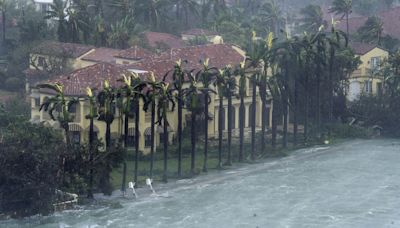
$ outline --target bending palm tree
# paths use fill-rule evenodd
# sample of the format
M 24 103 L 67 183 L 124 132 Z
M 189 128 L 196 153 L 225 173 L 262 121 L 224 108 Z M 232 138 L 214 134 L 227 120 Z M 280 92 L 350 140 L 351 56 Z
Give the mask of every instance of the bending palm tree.
M 195 174 L 195 163 L 196 143 L 196 137 L 197 139 L 196 130 L 196 117 L 204 110 L 201 103 L 201 90 L 198 84 L 198 79 L 194 76 L 192 74 L 188 74 L 188 77 L 190 84 L 189 88 L 185 89 L 186 105 L 186 106 L 191 112 L 191 163 L 190 174 L 193 175 Z
M 234 120 L 232 111 L 234 107 L 233 108 L 232 101 L 232 97 L 234 96 L 236 89 L 236 80 L 234 75 L 231 71 L 231 69 L 228 69 L 225 74 L 226 78 L 226 88 L 225 93 L 228 103 L 227 110 L 228 108 L 228 146 L 227 151 L 228 149 L 228 156 L 227 161 L 225 164 L 229 166 L 232 165 L 232 153 L 231 149 L 232 143 L 232 120 Z
M 93 185 L 93 153 L 94 147 L 93 149 L 94 144 L 93 144 L 95 139 L 94 136 L 94 119 L 98 117 L 97 110 L 96 102 L 96 98 L 89 86 L 86 90 L 86 94 L 89 101 L 89 114 L 85 116 L 87 120 L 88 118 L 90 122 L 89 127 L 89 164 L 90 168 L 89 179 L 88 194 L 88 198 L 93 198 L 93 191 L 92 193 Z
M 168 142 L 169 144 L 168 127 L 169 125 L 167 117 L 167 112 L 172 111 L 174 110 L 175 104 L 174 100 L 173 91 L 170 87 L 168 83 L 163 83 L 159 91 L 158 117 L 158 121 L 159 125 L 163 125 L 163 142 L 164 162 L 163 181 L 167 183 L 167 172 L 168 150 Z M 172 103 L 172 107 L 170 109 L 170 107 Z
M 209 115 L 209 103 L 211 102 L 210 93 L 215 93 L 215 91 L 211 89 L 210 88 L 210 87 L 213 83 L 214 77 L 214 73 L 213 73 L 211 68 L 208 67 L 209 59 L 206 59 L 203 65 L 203 70 L 199 72 L 200 76 L 200 81 L 204 87 L 200 90 L 203 94 L 204 98 L 203 97 L 204 109 L 204 141 L 205 139 L 204 148 L 204 158 L 203 171 L 207 173 L 208 167 L 208 126 L 210 118 Z
M 222 150 L 223 130 L 224 126 L 223 124 L 225 120 L 224 110 L 223 106 L 223 102 L 225 95 L 226 83 L 226 79 L 225 74 L 228 69 L 228 67 L 227 67 L 223 70 L 219 70 L 218 74 L 216 75 L 216 79 L 214 83 L 218 90 L 219 102 L 219 108 L 218 113 L 219 117 L 218 122 L 218 168 L 222 168 Z
M 151 108 L 151 136 L 150 163 L 150 178 L 154 177 L 153 176 L 154 158 L 154 148 L 155 128 L 155 124 L 156 106 L 158 95 L 162 85 L 162 82 L 158 82 L 155 78 L 154 73 L 151 73 L 148 81 L 146 82 L 148 89 L 146 93 L 147 100 L 144 106 L 144 110 L 147 112 L 150 106 Z
M 244 152 L 243 147 L 244 139 L 244 135 L 245 115 L 245 110 L 244 99 L 246 95 L 247 82 L 246 84 L 247 79 L 245 73 L 245 61 L 244 61 L 240 64 L 239 73 L 239 90 L 238 88 L 240 102 L 239 113 L 239 141 L 240 139 L 239 146 L 239 162 L 243 161 Z
M 333 12 L 337 14 L 342 14 L 342 18 L 345 17 L 346 17 L 346 31 L 348 38 L 349 36 L 349 16 L 352 12 L 352 0 L 334 0 L 332 4 L 332 9 L 331 7 L 330 12 Z
M 185 74 L 182 69 L 181 66 L 181 60 L 178 60 L 175 66 L 173 74 L 173 82 L 174 90 L 176 93 L 177 108 L 178 114 L 178 127 L 177 131 L 178 141 L 178 176 L 180 177 L 182 174 L 182 128 L 183 114 L 182 114 L 184 103 L 184 94 L 183 85 L 185 81 Z

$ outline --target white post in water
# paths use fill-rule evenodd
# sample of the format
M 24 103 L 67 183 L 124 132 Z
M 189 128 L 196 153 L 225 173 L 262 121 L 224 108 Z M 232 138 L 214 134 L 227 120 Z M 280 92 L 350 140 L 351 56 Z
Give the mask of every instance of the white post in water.
M 137 197 L 138 199 L 137 194 L 134 187 L 135 186 L 135 182 L 129 182 L 128 186 L 129 186 L 130 189 L 132 189 L 132 192 L 136 199 Z
M 147 184 L 150 188 L 153 194 L 157 194 L 156 193 L 152 186 L 152 179 L 148 178 L 146 180 L 146 186 Z

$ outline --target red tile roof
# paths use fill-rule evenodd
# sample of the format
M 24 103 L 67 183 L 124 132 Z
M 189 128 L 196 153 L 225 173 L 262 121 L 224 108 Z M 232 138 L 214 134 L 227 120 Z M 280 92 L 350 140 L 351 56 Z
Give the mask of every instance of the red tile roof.
M 118 54 L 121 50 L 117 49 L 105 48 L 96 48 L 95 50 L 82 58 L 84 60 L 95 62 L 102 62 L 111 63 L 115 63 L 115 58 L 114 56 Z
M 176 49 L 172 49 L 150 59 L 146 60 L 127 66 L 130 69 L 134 69 L 146 71 L 153 71 L 158 78 L 160 79 L 169 71 L 173 68 L 177 60 L 182 59 L 182 66 L 188 70 L 201 70 L 204 61 L 209 57 L 209 66 L 212 67 L 222 68 L 228 65 L 236 66 L 246 58 L 234 49 L 232 45 L 226 44 L 210 44 L 206 45 L 194 46 Z
M 121 51 L 115 55 L 115 57 L 120 58 L 134 60 L 139 60 L 148 58 L 152 56 L 153 54 L 153 53 L 145 49 L 138 46 L 134 46 L 134 47 L 124 50 Z
M 85 96 L 85 88 L 89 87 L 93 89 L 102 90 L 103 84 L 105 80 L 109 81 L 111 86 L 116 87 L 120 86 L 123 84 L 117 80 L 122 79 L 122 74 L 128 72 L 120 66 L 114 64 L 106 63 L 99 63 L 94 65 L 79 69 L 67 74 L 61 75 L 56 78 L 47 82 L 51 83 L 60 83 L 64 85 L 64 91 L 65 95 L 70 96 Z M 41 92 L 49 93 L 52 94 L 52 91 L 41 89 Z
M 189 70 L 201 70 L 204 59 L 209 58 L 209 63 L 210 67 L 215 67 L 222 68 L 229 64 L 233 66 L 240 64 L 244 59 L 242 55 L 230 45 L 226 44 L 218 44 L 214 45 L 206 45 L 174 49 L 131 65 L 119 65 L 107 63 L 100 63 L 59 76 L 49 81 L 51 83 L 60 83 L 64 85 L 65 93 L 68 96 L 81 96 L 85 95 L 85 87 L 95 88 L 101 91 L 104 80 L 109 80 L 111 86 L 117 87 L 123 85 L 117 80 L 121 79 L 123 73 L 130 71 L 134 71 L 138 73 L 143 77 L 147 77 L 148 72 L 153 71 L 160 81 L 168 71 L 172 71 L 177 60 L 182 59 L 182 63 L 183 67 Z M 51 91 L 45 90 L 41 92 L 51 93 Z M 171 79 L 167 77 L 167 82 Z
M 358 42 L 352 42 L 348 45 L 354 50 L 355 54 L 359 55 L 363 55 L 370 51 L 376 47 L 379 47 L 375 44 L 373 44 Z
M 62 55 L 66 57 L 75 58 L 77 58 L 85 54 L 94 48 L 93 46 L 71 43 L 65 43 L 54 41 L 45 41 L 33 49 L 33 53 L 37 54 L 50 55 Z
M 189 30 L 181 33 L 183 34 L 181 35 L 186 35 L 201 36 L 205 35 L 206 36 L 210 36 L 217 35 L 219 34 L 213 31 L 202 29 L 196 28 L 194 28 Z
M 173 35 L 166 33 L 150 32 L 146 32 L 142 34 L 144 35 L 144 36 L 147 41 L 148 45 L 153 48 L 157 48 L 161 44 L 165 45 L 169 48 L 181 48 L 186 46 L 185 44 L 180 38 Z

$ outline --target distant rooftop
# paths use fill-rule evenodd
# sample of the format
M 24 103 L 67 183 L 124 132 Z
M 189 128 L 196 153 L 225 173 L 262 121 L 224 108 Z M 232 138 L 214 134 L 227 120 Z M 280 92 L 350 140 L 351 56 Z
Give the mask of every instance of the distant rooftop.
M 161 45 L 165 45 L 169 48 L 181 48 L 186 46 L 184 42 L 178 37 L 167 33 L 149 32 L 147 32 L 143 33 L 143 34 L 149 46 L 153 48 L 158 48 L 160 44 Z
M 357 55 L 363 55 L 367 53 L 373 49 L 379 46 L 375 44 L 364 43 L 360 42 L 350 42 L 349 45 Z
M 182 35 L 186 35 L 201 36 L 210 36 L 217 35 L 219 34 L 213 31 L 202 29 L 197 28 L 193 28 L 193 29 L 188 30 L 184 32 L 182 32 Z
M 79 44 L 71 43 L 64 43 L 56 41 L 45 41 L 33 49 L 33 53 L 37 54 L 50 55 L 64 55 L 67 57 L 77 58 L 83 55 L 88 52 L 94 48 L 93 46 Z
M 128 72 L 120 66 L 114 64 L 106 63 L 100 63 L 80 69 L 74 71 L 70 73 L 64 74 L 57 77 L 48 81 L 50 83 L 60 83 L 64 85 L 64 91 L 65 95 L 70 96 L 85 96 L 85 88 L 89 87 L 93 89 L 102 90 L 103 84 L 105 80 L 109 81 L 111 86 L 116 87 L 122 86 L 122 83 L 118 81 L 122 78 L 122 74 Z M 53 92 L 44 88 L 39 91 L 52 94 Z
M 118 49 L 106 48 L 96 48 L 95 50 L 82 58 L 84 60 L 95 62 L 102 62 L 111 63 L 115 63 L 115 57 L 113 57 L 122 51 Z
M 124 50 L 121 51 L 116 54 L 115 57 L 120 58 L 132 60 L 139 60 L 151 57 L 153 54 L 153 53 L 145 49 L 138 46 L 134 46 L 134 47 Z

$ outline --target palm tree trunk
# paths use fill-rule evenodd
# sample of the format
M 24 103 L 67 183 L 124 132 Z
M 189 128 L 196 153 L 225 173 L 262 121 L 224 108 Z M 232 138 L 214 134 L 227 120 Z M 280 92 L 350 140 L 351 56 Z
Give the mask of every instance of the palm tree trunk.
M 3 33 L 2 35 L 3 47 L 7 46 L 6 45 L 6 13 L 4 9 L 2 11 L 2 33 Z M 5 2 L 4 4 L 6 4 Z M 3 7 L 5 7 L 4 5 Z
M 111 124 L 108 120 L 106 123 L 106 148 L 109 149 L 110 149 L 111 145 Z
M 134 177 L 134 181 L 136 184 L 137 186 L 138 182 L 138 168 L 139 150 L 139 132 L 140 114 L 140 103 L 138 97 L 136 102 L 135 109 L 135 162 Z
M 128 113 L 125 113 L 124 120 L 124 148 L 126 153 L 127 153 L 128 147 L 128 140 L 129 122 L 129 117 Z M 124 192 L 125 192 L 126 186 L 126 178 L 127 170 L 126 157 L 124 157 L 123 168 L 123 173 L 122 180 L 121 191 Z
M 208 132 L 208 111 L 209 107 L 208 98 L 208 92 L 205 92 L 204 97 L 204 118 L 204 155 L 204 159 L 203 172 L 207 172 L 208 170 Z
M 228 101 L 228 149 L 228 156 L 226 164 L 227 166 L 231 166 L 232 164 L 232 153 L 231 149 L 232 139 L 232 107 L 233 109 L 232 102 L 232 98 L 231 94 L 230 94 L 227 99 Z
M 273 98 L 273 102 L 272 121 L 272 134 L 271 145 L 274 149 L 276 148 L 277 140 L 277 119 L 278 119 L 280 115 L 279 114 L 279 105 L 277 101 L 277 98 Z
M 182 100 L 182 96 L 179 96 L 178 101 L 178 176 L 181 177 L 182 175 L 182 115 L 183 107 Z M 181 94 L 180 92 L 179 94 Z
M 223 108 L 223 96 L 220 96 L 219 103 L 219 112 L 218 129 L 218 168 L 221 168 L 222 166 L 222 149 L 223 131 L 223 124 L 222 124 L 225 118 Z
M 294 87 L 294 99 L 293 116 L 293 143 L 295 147 L 297 145 L 298 127 L 298 98 L 299 94 L 298 87 L 298 80 L 299 79 L 295 78 Z
M 317 99 L 317 108 L 316 112 L 317 126 L 317 135 L 318 139 L 320 137 L 321 123 L 321 88 L 321 79 L 319 74 L 323 73 L 319 65 L 317 75 Z
M 284 106 L 283 107 L 283 131 L 282 146 L 283 148 L 287 148 L 288 140 L 288 107 L 287 98 L 285 94 L 284 99 L 284 101 L 282 102 Z
M 262 120 L 261 133 L 261 151 L 262 153 L 265 152 L 265 139 L 266 123 L 266 117 L 267 113 L 265 112 L 266 110 L 266 100 L 265 96 L 262 100 L 262 110 L 261 115 Z
M 346 31 L 348 39 L 350 39 L 349 32 L 349 13 L 346 13 Z
M 154 147 L 155 129 L 155 110 L 156 106 L 155 104 L 155 100 L 153 100 L 151 108 L 151 138 L 150 155 L 150 178 L 154 177 L 153 176 L 154 158 Z
M 309 93 L 308 76 L 308 72 L 306 72 L 305 75 L 305 105 L 304 122 L 304 130 L 303 134 L 304 138 L 304 143 L 307 143 L 308 139 L 308 126 L 309 108 Z
M 166 110 L 164 110 L 163 117 L 163 143 L 164 161 L 163 179 L 164 182 L 167 182 L 167 177 L 168 153 L 168 145 L 169 141 L 168 134 L 168 123 L 167 119 Z
M 191 175 L 194 175 L 195 167 L 195 159 L 196 141 L 196 115 L 192 110 L 191 117 L 191 167 L 190 171 Z
M 256 87 L 257 89 L 256 83 L 257 82 L 253 81 L 252 101 L 252 108 L 251 112 L 252 117 L 251 130 L 251 160 L 255 160 L 255 143 L 256 125 Z
M 90 118 L 89 133 L 89 168 L 90 166 L 89 175 L 89 180 L 88 193 L 87 197 L 89 198 L 93 198 L 93 191 L 92 193 L 93 185 L 93 153 L 94 131 L 94 122 L 92 117 Z
M 239 135 L 240 140 L 239 153 L 239 162 L 241 162 L 243 161 L 244 153 L 244 130 L 245 120 L 244 116 L 245 114 L 244 97 L 242 96 L 241 95 L 240 100 L 239 115 L 240 115 L 239 119 L 240 137 Z

